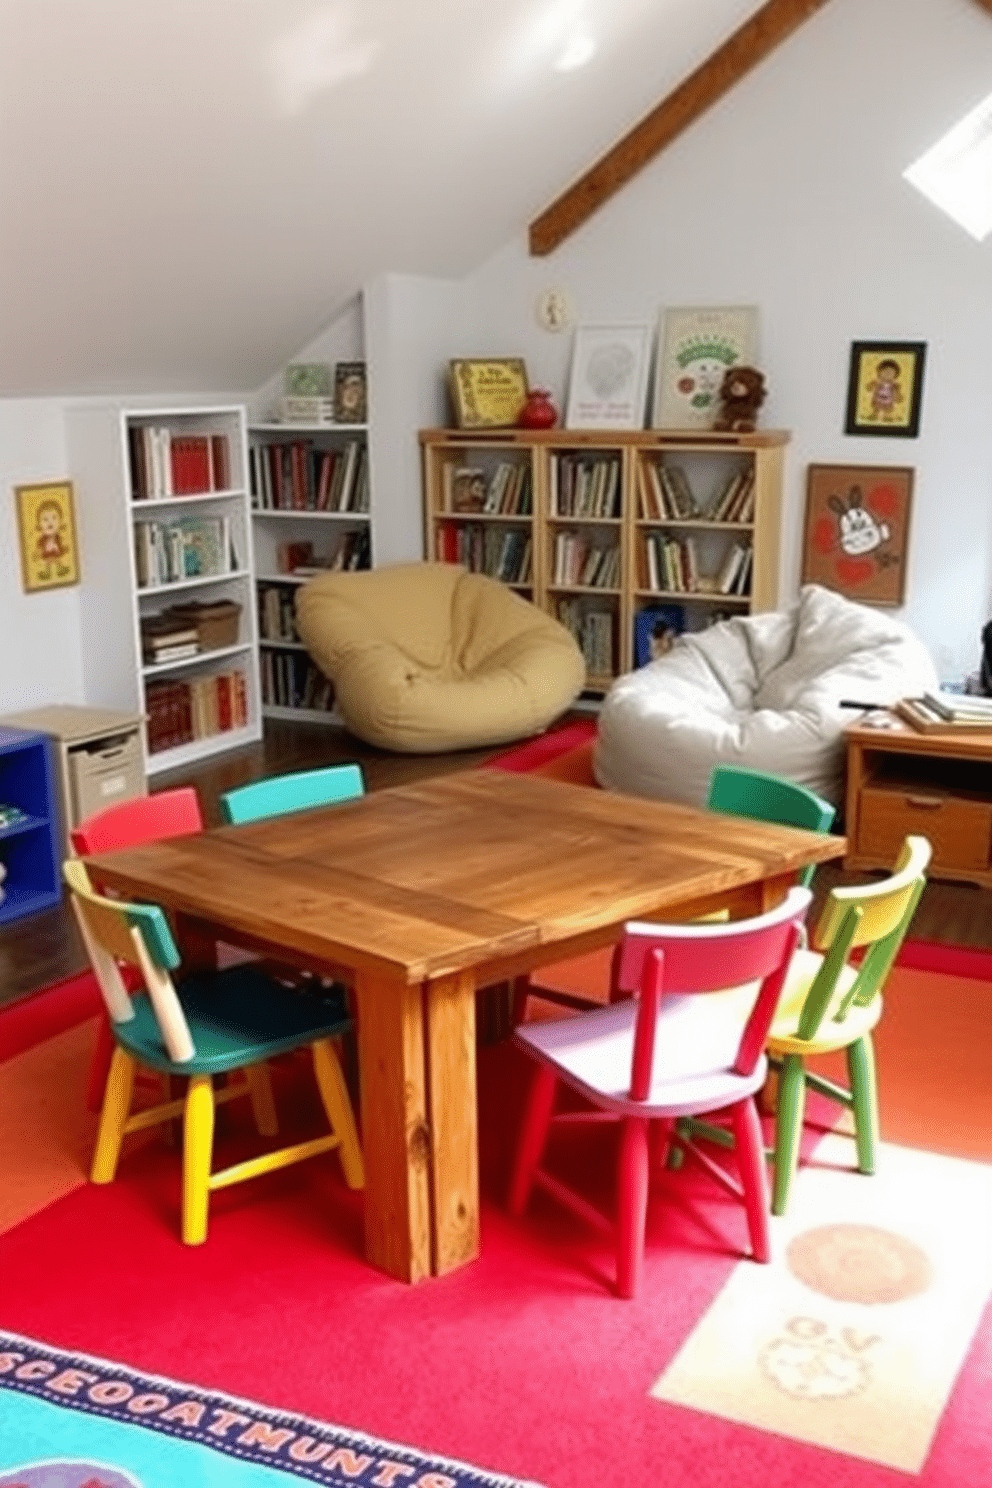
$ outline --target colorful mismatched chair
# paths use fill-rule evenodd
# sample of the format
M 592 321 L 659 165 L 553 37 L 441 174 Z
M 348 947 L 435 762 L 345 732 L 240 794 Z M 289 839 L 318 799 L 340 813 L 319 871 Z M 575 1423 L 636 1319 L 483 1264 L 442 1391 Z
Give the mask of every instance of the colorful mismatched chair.
M 209 1193 L 337 1147 L 348 1186 L 359 1189 L 364 1183 L 363 1161 L 350 1100 L 332 1040 L 349 1026 L 339 1015 L 329 1021 L 327 1004 L 298 990 L 292 996 L 255 961 L 172 980 L 181 962 L 166 917 L 158 906 L 113 900 L 94 891 L 81 861 L 71 859 L 63 865 L 72 903 L 112 1024 L 115 1042 L 90 1176 L 97 1185 L 114 1181 L 124 1135 L 182 1115 L 184 1120 L 182 1238 L 186 1244 L 200 1244 L 206 1239 Z M 331 1134 L 272 1151 L 219 1171 L 212 1170 L 215 1103 L 250 1096 L 261 1134 L 273 1137 L 278 1126 L 267 1079 L 257 1078 L 264 1061 L 308 1045 Z M 187 1078 L 186 1096 L 131 1114 L 133 1086 L 138 1067 Z M 122 964 L 137 974 L 148 996 L 132 1000 L 121 974 Z M 215 1093 L 212 1077 L 242 1072 L 244 1084 L 229 1082 Z
M 720 765 L 715 768 L 711 777 L 707 801 L 707 809 L 753 819 L 821 832 L 829 832 L 836 815 L 835 806 L 800 784 L 772 774 L 732 766 Z M 809 865 L 800 881 L 807 886 L 811 883 L 816 865 Z
M 616 1244 L 617 1289 L 622 1298 L 636 1295 L 642 1270 L 649 1172 L 649 1128 L 661 1122 L 669 1138 L 745 1201 L 753 1257 L 763 1262 L 769 1258 L 768 1193 L 761 1125 L 753 1097 L 764 1081 L 767 1066 L 764 1045 L 811 897 L 809 889 L 795 887 L 775 910 L 750 920 L 669 925 L 634 923 L 626 925 L 617 960 L 617 982 L 624 999 L 568 1019 L 524 1025 L 516 1030 L 515 1041 L 537 1064 L 519 1142 L 510 1191 L 510 1212 L 520 1216 L 535 1183 L 583 1218 L 610 1233 Z M 611 1119 L 622 1122 L 614 1218 L 607 1217 L 541 1164 L 549 1133 L 555 1123 L 600 1122 Z M 678 1117 L 726 1110 L 734 1130 L 741 1185 L 674 1128 Z M 553 1114 L 559 1081 L 584 1097 L 593 1109 Z
M 203 829 L 204 823 L 198 795 L 194 787 L 184 787 L 123 801 L 92 815 L 69 832 L 70 843 L 77 855 L 84 856 L 136 845 L 146 842 L 197 833 Z M 87 1086 L 87 1108 L 93 1111 L 100 1111 L 114 1047 L 114 1040 L 109 1016 L 105 1011 L 98 1028 L 96 1043 L 92 1054 Z
M 796 951 L 767 1041 L 769 1062 L 778 1074 L 772 1210 L 776 1214 L 784 1213 L 797 1164 L 804 1119 L 807 1086 L 838 1102 L 853 1112 L 858 1169 L 867 1174 L 874 1172 L 879 1129 L 877 1085 L 872 1033 L 883 1012 L 883 986 L 908 930 L 924 884 L 932 849 L 926 837 L 908 836 L 891 875 L 879 882 L 832 889 L 810 935 L 812 949 Z M 807 1067 L 808 1058 L 841 1050 L 845 1052 L 850 1085 L 846 1088 Z M 849 959 L 855 950 L 863 953 L 858 963 Z
M 312 770 L 268 778 L 233 789 L 220 796 L 220 806 L 224 820 L 231 824 L 255 821 L 360 797 L 366 792 L 362 769 L 356 764 L 342 764 Z

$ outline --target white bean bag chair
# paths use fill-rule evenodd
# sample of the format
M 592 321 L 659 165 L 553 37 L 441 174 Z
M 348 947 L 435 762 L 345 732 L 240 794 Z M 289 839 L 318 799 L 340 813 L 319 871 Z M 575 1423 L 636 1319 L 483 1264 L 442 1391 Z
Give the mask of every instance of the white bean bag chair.
M 839 806 L 841 799 L 844 757 L 841 732 L 860 715 L 839 705 L 846 699 L 882 705 L 939 685 L 929 652 L 906 626 L 883 612 L 850 601 L 820 586 L 808 585 L 790 610 L 737 618 L 679 637 L 670 653 L 614 681 L 600 712 L 593 767 L 600 786 L 618 792 L 697 805 L 705 804 L 714 766 L 728 764 L 774 773 L 798 782 Z
M 542 731 L 572 704 L 587 680 L 584 656 L 568 630 L 551 616 L 498 581 L 453 564 L 427 562 L 386 566 L 371 571 L 332 573 L 303 585 L 296 598 L 297 629 L 313 660 L 334 684 L 336 706 L 349 729 L 363 740 L 393 752 L 430 753 L 504 744 Z

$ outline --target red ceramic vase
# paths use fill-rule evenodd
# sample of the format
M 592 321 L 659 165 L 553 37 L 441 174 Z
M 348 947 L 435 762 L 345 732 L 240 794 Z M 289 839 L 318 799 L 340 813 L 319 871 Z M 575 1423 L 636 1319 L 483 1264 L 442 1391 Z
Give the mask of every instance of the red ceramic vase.
M 553 428 L 557 422 L 558 415 L 548 390 L 536 388 L 529 391 L 518 419 L 518 427 L 536 429 Z

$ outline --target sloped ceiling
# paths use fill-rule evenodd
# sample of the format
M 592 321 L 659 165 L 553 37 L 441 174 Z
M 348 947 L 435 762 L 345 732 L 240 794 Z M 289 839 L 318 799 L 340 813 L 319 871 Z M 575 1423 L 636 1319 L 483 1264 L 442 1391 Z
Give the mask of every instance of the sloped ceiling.
M 750 0 L 323 0 L 0 0 L 0 396 L 254 389 L 326 325 L 368 279 L 385 270 L 459 278 L 510 239 L 760 7 Z M 592 44 L 592 54 L 582 66 L 562 67 L 566 59 Z

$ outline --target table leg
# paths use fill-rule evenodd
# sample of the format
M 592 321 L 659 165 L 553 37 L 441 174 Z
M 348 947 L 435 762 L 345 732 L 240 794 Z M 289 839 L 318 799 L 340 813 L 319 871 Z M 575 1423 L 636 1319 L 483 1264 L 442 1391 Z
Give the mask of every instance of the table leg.
M 358 1042 L 365 1177 L 365 1253 L 369 1262 L 402 1281 L 415 1282 L 431 1274 L 430 1147 L 427 1116 L 422 989 L 359 972 L 355 986 L 358 1009 Z
M 475 981 L 473 975 L 464 973 L 427 983 L 427 1030 L 428 1098 L 434 1231 L 434 1272 L 440 1276 L 476 1258 L 480 1254 L 475 1005 Z

